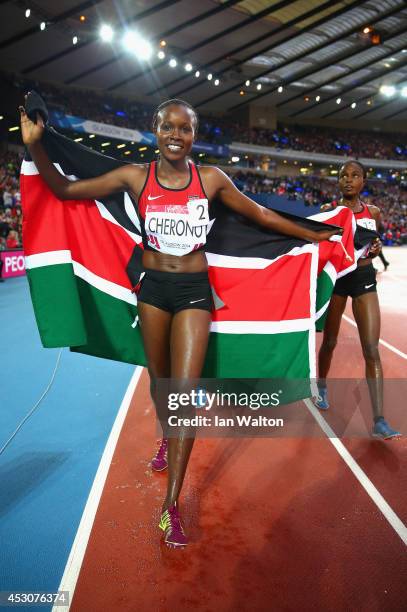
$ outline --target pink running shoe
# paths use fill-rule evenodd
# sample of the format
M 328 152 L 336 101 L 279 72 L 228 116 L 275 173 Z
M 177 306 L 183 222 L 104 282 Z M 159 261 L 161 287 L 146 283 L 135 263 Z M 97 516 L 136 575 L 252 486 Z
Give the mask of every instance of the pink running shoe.
M 183 547 L 188 544 L 188 540 L 184 532 L 180 519 L 178 510 L 176 504 L 175 504 L 162 513 L 159 528 L 165 532 L 164 542 L 171 547 Z
M 168 438 L 163 438 L 161 442 L 160 446 L 155 456 L 151 462 L 152 469 L 155 471 L 162 471 L 168 467 Z

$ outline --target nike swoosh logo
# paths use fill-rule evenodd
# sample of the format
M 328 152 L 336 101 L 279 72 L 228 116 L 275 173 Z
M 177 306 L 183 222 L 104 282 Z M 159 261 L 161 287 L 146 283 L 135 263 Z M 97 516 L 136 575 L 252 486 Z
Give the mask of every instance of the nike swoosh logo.
M 207 298 L 201 298 L 203 299 L 193 300 L 195 301 L 190 301 L 190 304 L 196 303 L 202 301 L 203 301 Z
M 153 200 L 163 197 L 163 193 L 162 195 L 154 196 L 148 195 L 147 199 L 151 201 L 152 200 Z
M 374 283 L 366 286 L 365 285 L 365 289 L 369 289 L 370 287 L 374 286 Z

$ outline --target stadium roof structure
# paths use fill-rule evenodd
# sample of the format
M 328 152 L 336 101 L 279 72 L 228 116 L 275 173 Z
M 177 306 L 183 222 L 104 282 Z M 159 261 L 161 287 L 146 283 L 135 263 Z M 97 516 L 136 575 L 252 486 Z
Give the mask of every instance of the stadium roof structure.
M 14 0 L 0 3 L 0 67 L 31 79 L 106 91 L 112 94 L 153 104 L 169 97 L 182 97 L 201 110 L 223 112 L 252 104 L 262 106 L 277 106 L 279 118 L 290 117 L 309 119 L 332 117 L 340 120 L 358 118 L 377 120 L 407 118 L 407 2 L 403 0 L 298 0 L 290 1 L 242 0 L 97 0 L 81 2 L 77 0 Z M 153 53 L 148 61 L 124 49 L 120 38 L 128 29 L 136 31 L 151 43 Z M 102 41 L 99 32 L 102 24 L 109 24 L 117 35 L 111 42 Z M 396 92 L 387 97 L 379 90 L 383 86 L 395 86 Z M 169 59 L 176 59 L 177 65 L 170 68 Z

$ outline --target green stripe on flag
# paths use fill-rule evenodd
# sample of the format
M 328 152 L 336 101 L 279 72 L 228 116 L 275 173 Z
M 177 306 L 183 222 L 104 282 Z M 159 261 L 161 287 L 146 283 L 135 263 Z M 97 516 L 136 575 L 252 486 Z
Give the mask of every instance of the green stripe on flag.
M 317 319 L 316 324 L 316 330 L 321 332 L 324 328 L 325 321 L 327 314 L 329 302 L 333 291 L 334 284 L 330 275 L 323 269 L 317 280 L 316 310 L 317 314 L 321 309 L 325 308 L 323 314 Z
M 38 328 L 43 346 L 47 348 L 53 348 L 63 346 L 69 346 L 82 344 L 86 342 L 86 331 L 83 319 L 83 315 L 77 288 L 77 283 L 72 264 L 65 264 L 45 266 L 26 270 Z
M 309 331 L 271 334 L 235 334 L 211 333 L 203 377 L 238 378 L 279 378 L 302 379 L 308 377 L 310 369 L 309 358 Z M 287 355 L 295 355 L 287 365 Z M 218 359 L 222 355 L 222 362 Z
M 101 291 L 77 276 L 77 284 L 81 302 L 83 307 L 82 311 L 87 332 L 87 340 L 80 345 L 73 346 L 71 350 L 99 357 L 141 365 L 147 365 L 141 335 L 140 326 L 131 327 L 138 312 L 135 306 Z
M 233 390 L 237 392 L 245 391 L 250 379 L 258 379 L 253 381 L 250 392 L 263 391 L 266 380 L 270 381 L 269 393 L 274 393 L 278 392 L 280 396 L 280 405 L 288 404 L 303 398 L 311 396 L 310 382 L 309 345 L 309 331 L 269 334 L 235 334 L 211 333 L 203 378 L 238 379 Z M 239 379 L 244 388 L 240 390 Z M 222 361 L 219 361 L 218 355 L 222 355 Z M 290 359 L 286 357 L 295 355 Z
M 109 359 L 142 365 L 146 364 L 139 326 L 131 327 L 137 314 L 136 306 L 101 291 L 74 274 L 72 264 L 59 264 L 32 268 L 27 271 L 36 318 L 43 347 L 50 348 L 69 346 L 71 350 Z

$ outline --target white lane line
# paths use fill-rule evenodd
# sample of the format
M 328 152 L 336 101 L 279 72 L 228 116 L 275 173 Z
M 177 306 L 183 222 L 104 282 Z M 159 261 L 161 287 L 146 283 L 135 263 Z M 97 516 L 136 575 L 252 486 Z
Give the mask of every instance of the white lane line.
M 107 442 L 87 501 L 82 516 L 65 568 L 59 587 L 59 591 L 69 591 L 69 607 L 56 605 L 52 608 L 52 612 L 64 610 L 66 612 L 70 609 L 77 581 L 98 507 L 116 446 L 123 424 L 127 414 L 132 397 L 143 370 L 142 366 L 137 366 L 132 376 L 115 420 Z
M 401 351 L 392 345 L 388 343 L 380 338 L 378 342 L 387 348 L 404 359 L 407 360 L 407 354 Z M 355 321 L 346 315 L 343 315 L 343 318 L 349 323 L 355 327 L 357 327 Z
M 346 448 L 342 443 L 309 398 L 303 401 L 315 419 L 343 460 L 347 465 L 366 492 L 378 508 L 405 545 L 407 545 L 407 527 L 401 520 L 386 501 L 365 473 L 360 467 Z

